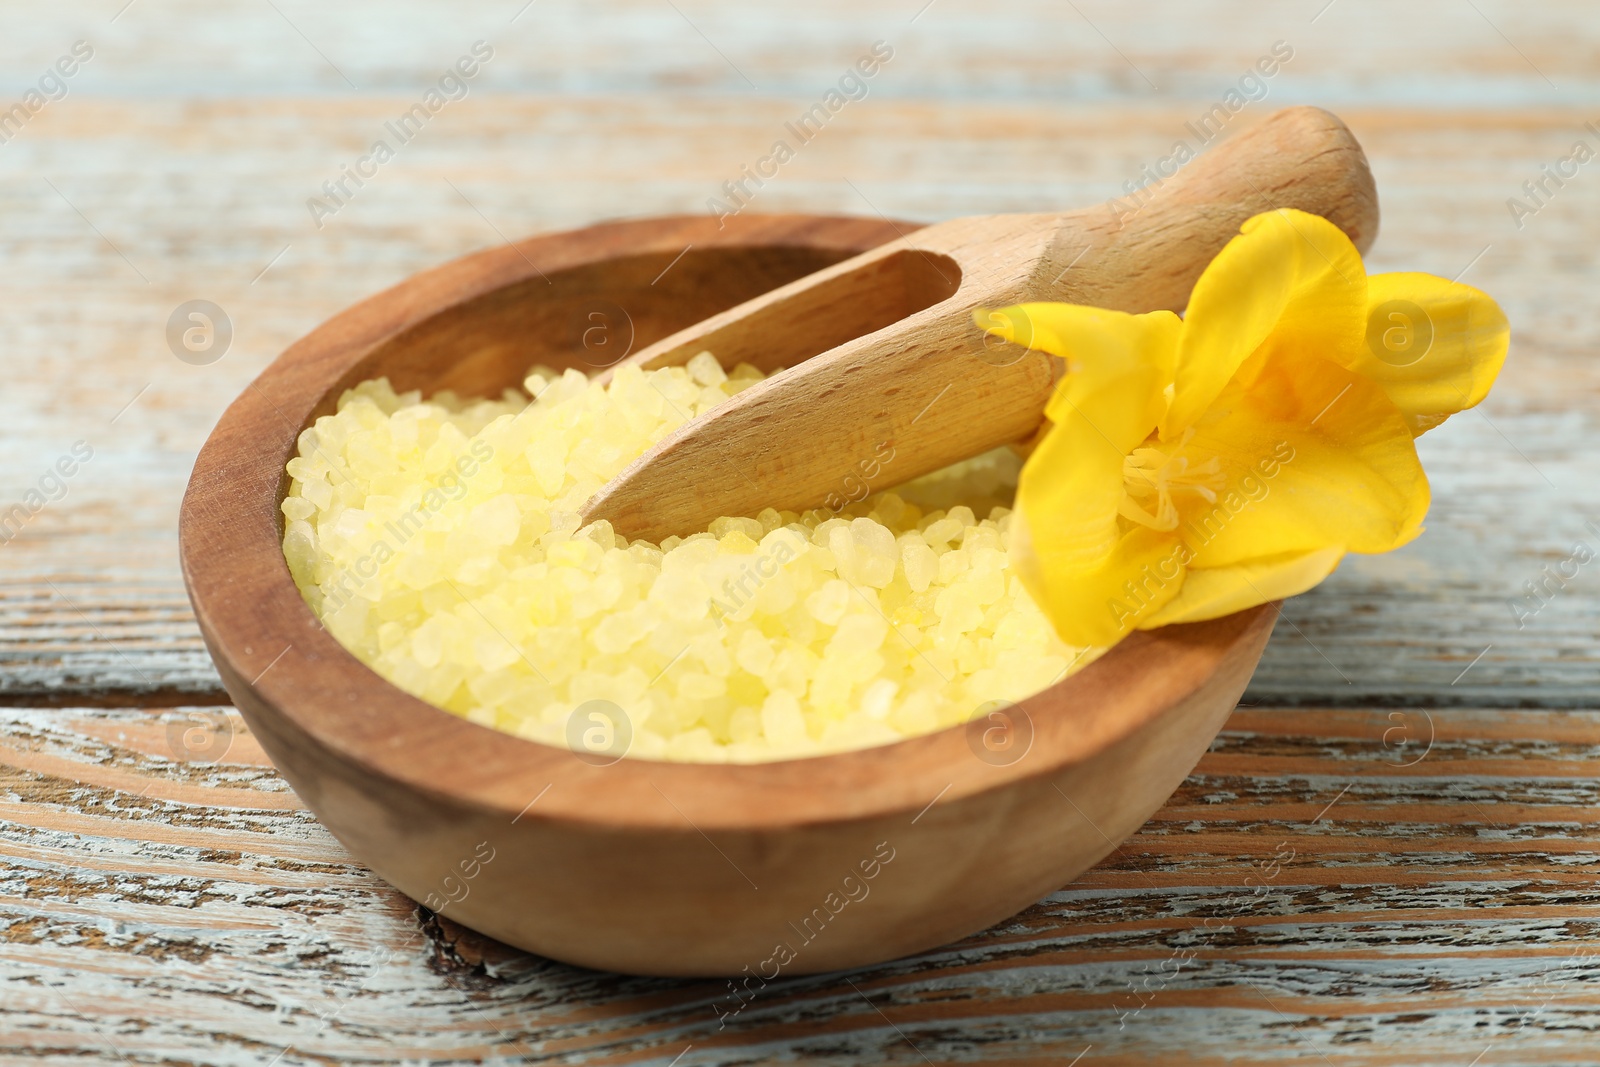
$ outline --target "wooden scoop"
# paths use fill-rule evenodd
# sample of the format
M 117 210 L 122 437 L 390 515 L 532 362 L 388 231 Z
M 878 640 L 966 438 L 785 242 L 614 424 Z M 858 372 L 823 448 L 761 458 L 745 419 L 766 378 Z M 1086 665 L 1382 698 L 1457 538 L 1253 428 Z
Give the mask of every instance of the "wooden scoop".
M 1160 185 L 1102 205 L 1067 213 L 971 217 L 933 225 L 745 302 L 637 352 L 627 361 L 646 369 L 680 365 L 707 349 L 727 368 L 746 361 L 767 372 L 787 368 L 680 428 L 597 492 L 583 508 L 584 522 L 606 518 L 625 536 L 653 540 L 699 530 L 718 516 L 753 516 L 764 508 L 831 507 L 1035 433 L 1063 361 L 991 338 L 973 323 L 972 311 L 1032 301 L 1066 301 L 1132 312 L 1182 309 L 1201 271 L 1251 215 L 1292 207 L 1326 217 L 1366 252 L 1377 231 L 1376 189 L 1362 149 L 1340 119 L 1318 108 L 1289 108 L 1189 163 Z

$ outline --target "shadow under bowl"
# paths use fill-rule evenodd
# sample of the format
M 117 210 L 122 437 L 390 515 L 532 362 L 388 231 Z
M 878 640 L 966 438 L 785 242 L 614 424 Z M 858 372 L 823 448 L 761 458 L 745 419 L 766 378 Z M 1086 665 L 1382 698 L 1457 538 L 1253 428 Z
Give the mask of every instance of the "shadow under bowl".
M 597 371 L 622 355 L 753 296 L 893 239 L 916 226 L 873 219 L 790 215 L 650 218 L 531 238 L 430 269 L 341 313 L 289 348 L 229 407 L 199 455 L 181 510 L 182 570 L 202 633 L 228 692 L 288 783 L 353 854 L 401 891 L 498 940 L 572 964 L 649 975 L 772 977 L 865 965 L 940 946 L 1011 916 L 1092 866 L 1159 809 L 1200 758 L 1244 690 L 1274 625 L 1275 604 L 1209 622 L 1134 634 L 1089 667 L 993 718 L 868 750 L 756 765 L 702 765 L 623 759 L 607 766 L 468 722 L 396 689 L 338 644 L 303 601 L 283 560 L 281 504 L 297 436 L 357 381 L 386 374 L 397 388 L 496 396 L 535 363 Z

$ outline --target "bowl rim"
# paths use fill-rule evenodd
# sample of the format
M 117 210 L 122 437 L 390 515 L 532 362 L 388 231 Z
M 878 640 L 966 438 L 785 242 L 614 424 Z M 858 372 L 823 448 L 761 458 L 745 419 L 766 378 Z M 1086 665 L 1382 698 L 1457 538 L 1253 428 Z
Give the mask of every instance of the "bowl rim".
M 464 256 L 417 274 L 340 312 L 288 347 L 228 407 L 197 457 L 179 517 L 180 563 L 196 618 L 224 683 L 252 726 L 289 728 L 371 775 L 401 783 L 417 794 L 496 818 L 564 821 L 616 828 L 758 831 L 911 814 L 1026 780 L 1044 779 L 1103 752 L 1202 690 L 1228 659 L 1261 640 L 1276 618 L 1275 602 L 1206 622 L 1135 632 L 1078 673 L 1014 705 L 1026 718 L 1032 742 L 1010 763 L 979 759 L 971 723 L 864 749 L 751 764 L 686 763 L 629 758 L 598 767 L 571 752 L 471 722 L 397 689 L 339 644 L 303 600 L 282 555 L 279 508 L 298 434 L 351 369 L 379 345 L 434 316 L 506 286 L 611 259 L 684 250 L 784 245 L 868 249 L 919 227 L 886 219 L 797 215 L 667 216 L 604 223 L 530 238 Z M 258 714 L 283 720 L 256 724 Z

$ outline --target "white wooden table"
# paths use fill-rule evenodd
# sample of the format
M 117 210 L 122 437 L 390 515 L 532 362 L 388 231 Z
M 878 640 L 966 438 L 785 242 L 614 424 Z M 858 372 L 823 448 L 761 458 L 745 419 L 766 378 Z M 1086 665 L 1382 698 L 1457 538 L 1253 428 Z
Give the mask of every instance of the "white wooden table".
M 1590 1064 L 1600 1057 L 1600 558 L 1528 601 L 1524 585 L 1566 566 L 1579 542 L 1600 554 L 1600 360 L 1596 357 L 1600 162 L 1588 163 L 1517 222 L 1506 202 L 1582 142 L 1600 151 L 1600 12 L 1575 0 L 1529 5 L 1492 0 L 1131 3 L 1010 0 L 786 5 L 680 0 L 310 4 L 296 0 L 76 0 L 0 7 L 0 107 L 10 107 L 81 39 L 94 53 L 0 148 L 0 517 L 23 505 L 0 570 L 0 1060 L 126 1063 L 333 1063 L 547 1059 L 578 1063 L 1148 1063 Z M 1242 707 L 1177 796 L 1106 863 L 1010 922 L 941 951 L 853 973 L 790 979 L 719 1031 L 716 983 L 632 979 L 577 970 L 507 949 L 420 910 L 352 860 L 299 804 L 230 709 L 194 628 L 175 563 L 176 509 L 194 454 L 225 404 L 285 345 L 337 309 L 424 266 L 510 237 L 625 215 L 701 210 L 879 39 L 893 60 L 753 197 L 749 211 L 811 210 L 924 218 L 1093 204 L 1117 195 L 1281 41 L 1294 53 L 1271 78 L 1243 83 L 1235 130 L 1288 103 L 1321 103 L 1344 116 L 1370 153 L 1385 217 L 1370 266 L 1460 276 L 1497 296 L 1513 321 L 1512 357 L 1490 402 L 1422 440 L 1436 495 L 1426 536 L 1391 557 L 1350 560 L 1325 586 L 1291 603 Z M 319 229 L 306 206 L 480 39 L 494 58 Z M 175 359 L 165 333 L 172 309 L 193 298 L 217 302 L 233 323 L 231 348 L 207 366 Z M 80 441 L 93 455 L 60 481 L 49 473 Z

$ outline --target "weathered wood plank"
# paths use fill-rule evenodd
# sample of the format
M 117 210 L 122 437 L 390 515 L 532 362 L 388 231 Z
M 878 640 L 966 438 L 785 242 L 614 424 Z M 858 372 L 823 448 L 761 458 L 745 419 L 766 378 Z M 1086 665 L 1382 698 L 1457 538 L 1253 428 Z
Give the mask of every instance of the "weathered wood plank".
M 23 53 L 22 70 L 45 66 L 73 39 L 87 36 L 99 49 L 81 78 L 87 93 L 231 96 L 420 92 L 476 37 L 488 38 L 497 48 L 475 91 L 524 93 L 637 92 L 818 97 L 875 38 L 894 42 L 893 74 L 874 93 L 937 99 L 1184 100 L 1198 114 L 1221 97 L 1279 39 L 1294 48 L 1294 57 L 1269 83 L 1271 95 L 1340 103 L 1386 101 L 1488 105 L 1592 97 L 1597 83 L 1587 40 L 1572 32 L 1591 12 L 1577 0 L 1520 7 L 1506 0 L 1477 0 L 1477 7 L 1389 5 L 1376 0 L 1342 0 L 1337 5 L 1211 0 L 1202 7 L 1172 1 L 1134 6 L 1107 0 L 1012 0 L 1003 4 L 943 0 L 864 5 L 842 0 L 819 0 L 774 17 L 765 9 L 724 0 L 613 0 L 602 7 L 566 0 L 464 0 L 442 10 L 425 4 L 386 5 L 370 0 L 329 6 L 299 0 L 221 8 L 196 0 L 178 0 L 117 15 L 122 3 L 17 6 L 0 17 L 4 37 Z
M 1185 3 L 918 0 L 890 7 L 821 0 L 782 13 L 726 0 L 415 4 L 107 4 L 96 1 L 0 9 L 11 100 L 80 38 L 96 55 L 0 154 L 0 511 L 13 505 L 80 439 L 95 455 L 0 553 L 0 704 L 0 724 L 0 1062 L 368 1063 L 372 1062 L 811 1063 L 1226 1063 L 1591 1063 L 1600 1025 L 1600 921 L 1595 894 L 1600 719 L 1593 710 L 1600 614 L 1589 564 L 1544 606 L 1523 588 L 1600 536 L 1590 495 L 1600 389 L 1592 299 L 1600 186 L 1586 167 L 1519 228 L 1505 205 L 1596 121 L 1593 11 L 1576 1 L 1460 5 Z M 1011 921 L 935 953 L 850 974 L 778 981 L 718 1029 L 718 984 L 640 980 L 579 971 L 517 953 L 420 911 L 365 871 L 302 809 L 228 708 L 164 708 L 224 700 L 191 620 L 175 565 L 175 509 L 194 452 L 222 408 L 287 343 L 335 310 L 422 267 L 510 236 L 621 215 L 699 210 L 879 37 L 897 50 L 884 72 L 756 196 L 750 210 L 826 210 L 927 218 L 1094 203 L 1120 194 L 1279 39 L 1296 53 L 1236 124 L 1291 102 L 1337 107 L 1369 149 L 1386 213 L 1372 265 L 1464 276 L 1502 299 L 1514 325 L 1513 357 L 1491 403 L 1423 440 L 1436 494 L 1427 536 L 1391 558 L 1354 561 L 1287 611 L 1243 708 L 1172 802 L 1103 865 Z M 470 88 L 319 231 L 305 204 L 480 36 L 496 50 Z M 194 368 L 172 358 L 162 332 L 173 307 L 195 297 L 222 303 L 237 329 L 226 359 Z
M 1600 858 L 1595 772 L 1600 756 L 1600 712 L 1435 710 L 1430 733 L 1418 711 L 1242 708 L 1173 801 L 1106 863 L 1012 920 L 940 951 L 855 972 L 775 981 L 719 1027 L 724 983 L 635 979 L 573 969 L 511 950 L 418 909 L 351 860 L 284 787 L 232 709 L 7 709 L 0 719 L 0 1059 L 48 1054 L 91 1062 L 315 1063 L 521 1061 L 669 1064 L 742 1063 L 1064 1063 L 1091 1045 L 1080 1063 L 1279 1062 L 1292 1057 L 1369 1064 L 1493 1062 L 1583 1063 L 1600 1029 L 1600 906 L 1591 889 Z
M 0 270 L 9 298 L 0 320 L 0 351 L 32 354 L 0 400 L 3 503 L 18 500 L 77 439 L 95 448 L 60 500 L 47 504 L 0 554 L 0 694 L 12 702 L 83 703 L 82 693 L 136 694 L 147 703 L 221 699 L 175 572 L 174 514 L 192 456 L 221 409 L 282 346 L 337 308 L 428 264 L 513 234 L 631 213 L 694 210 L 789 118 L 790 105 L 772 100 L 601 98 L 535 100 L 473 95 L 318 232 L 303 203 L 401 100 L 319 100 L 313 103 L 71 100 L 73 107 L 46 113 L 0 153 Z M 1591 230 L 1600 186 L 1580 176 L 1518 231 L 1503 202 L 1582 134 L 1587 112 L 1356 111 L 1345 114 L 1373 157 L 1386 217 L 1372 260 L 1375 269 L 1420 268 L 1478 283 L 1501 299 L 1514 323 L 1513 356 L 1492 400 L 1422 440 L 1436 495 L 1427 535 L 1391 557 L 1350 560 L 1324 587 L 1291 603 L 1247 699 L 1275 703 L 1590 706 L 1600 617 L 1591 563 L 1546 605 L 1525 599 L 1525 585 L 1568 558 L 1578 540 L 1600 550 L 1585 501 L 1600 412 L 1596 324 L 1571 310 L 1588 306 L 1597 261 Z M 818 136 L 756 199 L 751 210 L 814 209 L 931 217 L 1095 202 L 1167 150 L 1188 114 L 1171 107 L 1054 108 L 1027 103 L 928 103 L 870 99 Z M 219 301 L 236 322 L 234 349 L 213 366 L 189 367 L 168 354 L 162 330 L 173 307 L 196 296 Z M 190 181 L 219 162 L 251 180 Z

